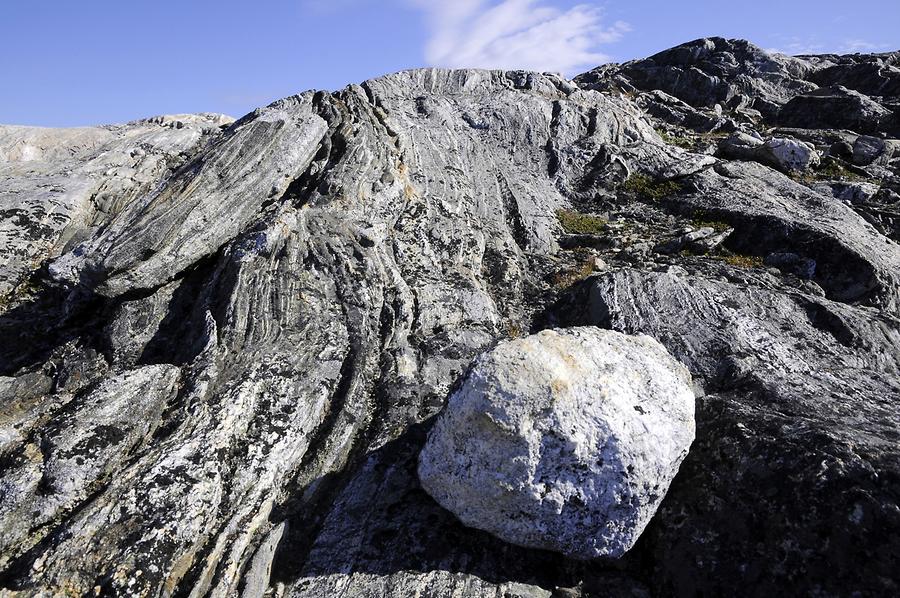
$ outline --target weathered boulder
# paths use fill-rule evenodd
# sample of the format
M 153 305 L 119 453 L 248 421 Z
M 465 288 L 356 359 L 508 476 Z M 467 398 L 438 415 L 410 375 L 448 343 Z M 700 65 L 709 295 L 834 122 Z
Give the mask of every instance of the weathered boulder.
M 894 139 L 884 139 L 879 137 L 869 136 L 859 136 L 855 141 L 852 148 L 852 159 L 853 163 L 859 166 L 866 166 L 871 164 L 886 165 L 897 155 L 900 154 L 900 140 Z
M 758 150 L 761 162 L 767 163 L 784 172 L 804 171 L 819 164 L 820 160 L 816 150 L 811 144 L 793 139 L 776 137 L 766 141 Z
M 762 138 L 757 134 L 752 134 L 742 131 L 736 131 L 719 142 L 718 147 L 718 155 L 723 158 L 741 160 L 755 160 L 757 156 L 757 150 L 764 142 Z
M 786 173 L 804 171 L 819 164 L 820 158 L 813 145 L 809 143 L 790 138 L 780 137 L 775 137 L 763 140 L 758 137 L 742 131 L 737 131 L 719 143 L 718 156 L 731 159 L 756 161 Z
M 833 128 L 848 129 L 861 133 L 868 133 L 881 130 L 892 131 L 896 128 L 896 118 L 892 112 L 872 99 L 856 91 L 838 85 L 816 89 L 795 97 L 785 104 L 778 113 L 779 124 L 790 127 L 813 128 Z
M 877 137 L 867 136 L 863 135 L 858 137 L 853 144 L 852 153 L 852 159 L 853 163 L 860 166 L 864 166 L 870 164 L 880 157 L 885 151 L 885 140 Z
M 589 327 L 561 331 L 547 330 L 530 337 L 504 342 L 478 359 L 438 419 L 420 456 L 419 477 L 426 491 L 469 526 L 482 529 L 515 544 L 558 551 L 574 558 L 619 557 L 632 547 L 658 507 L 694 437 L 694 397 L 688 372 L 651 337 L 626 335 Z
M 820 193 L 832 196 L 843 201 L 851 203 L 863 203 L 869 200 L 877 194 L 880 188 L 878 184 L 866 182 L 854 181 L 825 181 L 816 184 L 813 188 Z

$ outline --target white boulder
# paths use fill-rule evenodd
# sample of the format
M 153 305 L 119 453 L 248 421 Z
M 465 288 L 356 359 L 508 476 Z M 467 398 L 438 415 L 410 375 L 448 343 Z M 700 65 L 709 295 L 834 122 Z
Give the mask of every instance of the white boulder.
M 761 162 L 767 163 L 784 172 L 805 171 L 820 164 L 820 159 L 813 145 L 805 142 L 789 138 L 781 138 L 775 137 L 765 142 L 759 149 Z
M 737 131 L 719 143 L 718 156 L 733 160 L 756 161 L 787 173 L 805 171 L 820 164 L 820 157 L 812 144 L 790 138 L 773 137 L 764 141 L 756 133 L 752 135 L 744 132 Z
M 591 327 L 544 331 L 525 338 L 506 341 L 479 357 L 437 420 L 419 457 L 419 477 L 425 490 L 466 525 L 484 530 L 510 543 L 560 552 L 573 558 L 619 557 L 632 547 L 656 511 L 695 437 L 694 399 L 689 372 L 656 341 L 648 336 L 632 336 Z

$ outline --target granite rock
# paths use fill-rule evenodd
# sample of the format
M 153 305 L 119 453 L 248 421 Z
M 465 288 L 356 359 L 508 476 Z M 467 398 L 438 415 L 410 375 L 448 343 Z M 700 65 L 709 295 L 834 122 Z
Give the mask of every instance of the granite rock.
M 438 418 L 421 453 L 418 472 L 424 489 L 468 526 L 483 529 L 507 541 L 528 547 L 554 550 L 572 558 L 620 557 L 632 547 L 662 500 L 694 438 L 693 395 L 688 372 L 654 340 L 588 327 L 545 331 L 525 338 L 504 342 L 478 358 Z

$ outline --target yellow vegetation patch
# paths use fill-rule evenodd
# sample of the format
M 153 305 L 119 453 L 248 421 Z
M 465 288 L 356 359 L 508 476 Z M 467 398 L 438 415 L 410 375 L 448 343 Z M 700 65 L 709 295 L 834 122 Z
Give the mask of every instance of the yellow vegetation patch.
M 657 181 L 646 175 L 636 174 L 628 178 L 623 185 L 624 190 L 633 194 L 656 200 L 678 193 L 681 189 L 679 184 L 673 180 Z
M 568 210 L 559 210 L 555 213 L 564 231 L 570 234 L 598 234 L 604 231 L 607 225 L 607 220 L 600 217 Z

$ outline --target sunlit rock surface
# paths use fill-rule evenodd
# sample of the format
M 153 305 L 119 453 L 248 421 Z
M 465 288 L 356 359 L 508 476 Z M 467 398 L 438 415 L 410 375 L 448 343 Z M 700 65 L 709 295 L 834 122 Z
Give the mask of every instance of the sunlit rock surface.
M 361 596 L 378 594 L 567 595 L 894 595 L 898 590 L 900 483 L 898 356 L 900 277 L 898 159 L 860 136 L 877 137 L 893 148 L 898 54 L 785 58 L 770 55 L 744 42 L 714 38 L 687 44 L 646 61 L 603 67 L 574 80 L 523 72 L 418 70 L 383 77 L 336 92 L 311 92 L 278 101 L 233 123 L 219 116 L 167 117 L 118 126 L 56 131 L 0 127 L 0 585 L 23 595 L 56 594 Z M 420 488 L 416 462 L 434 417 L 474 358 L 503 339 L 577 324 L 651 335 L 687 366 L 697 383 L 697 438 L 663 502 L 635 546 L 617 562 L 585 562 L 514 545 L 463 525 Z M 735 131 L 811 144 L 820 163 L 790 177 L 760 162 L 715 157 L 719 140 Z M 824 104 L 848 100 L 880 117 L 864 130 Z M 801 95 L 818 108 L 815 123 L 791 119 L 791 102 Z M 867 191 L 845 202 L 842 188 L 863 184 Z M 816 90 L 840 85 L 854 93 Z
M 549 329 L 525 338 L 504 342 L 477 359 L 437 420 L 420 455 L 419 477 L 424 489 L 466 525 L 482 529 L 514 544 L 557 551 L 574 558 L 620 557 L 633 546 L 658 507 L 694 439 L 694 399 L 689 372 L 657 342 L 646 336 L 630 336 L 590 326 L 557 331 Z

